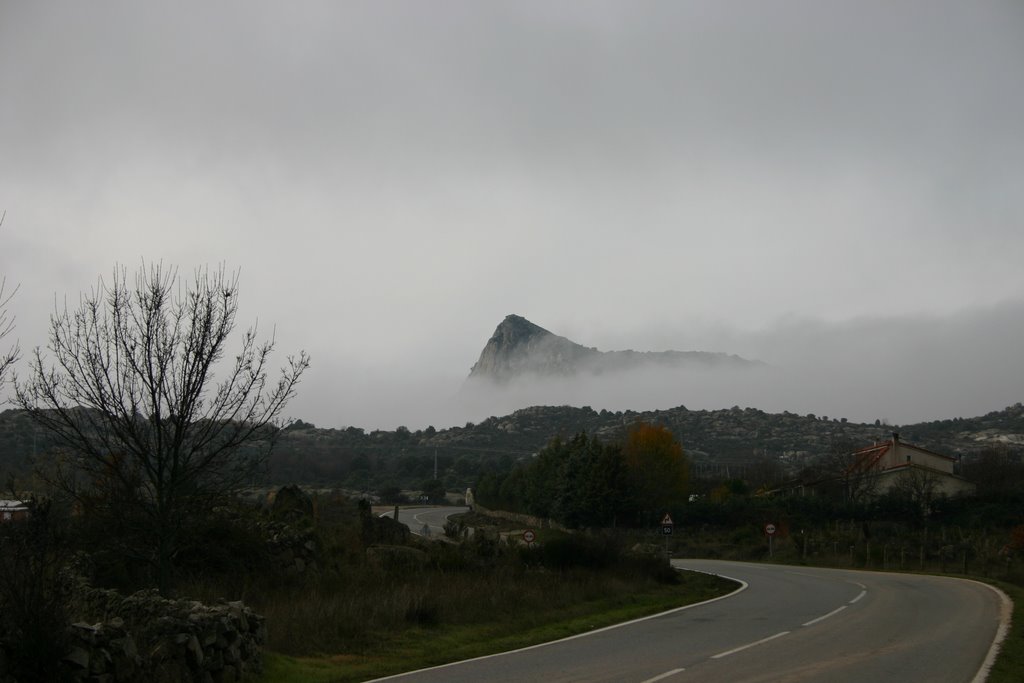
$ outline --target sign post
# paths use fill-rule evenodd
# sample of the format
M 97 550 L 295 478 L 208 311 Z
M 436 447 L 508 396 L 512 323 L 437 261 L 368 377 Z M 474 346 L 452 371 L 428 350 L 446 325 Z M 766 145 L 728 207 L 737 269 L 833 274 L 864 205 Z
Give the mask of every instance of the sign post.
M 767 536 L 768 536 L 769 548 L 769 554 L 770 558 L 773 557 L 773 537 L 776 532 L 776 526 L 772 523 L 766 524 L 764 529 Z
M 666 512 L 661 521 L 662 534 L 665 540 L 665 551 L 666 559 L 670 560 L 669 542 L 669 537 L 673 534 L 674 528 L 674 522 L 668 512 Z

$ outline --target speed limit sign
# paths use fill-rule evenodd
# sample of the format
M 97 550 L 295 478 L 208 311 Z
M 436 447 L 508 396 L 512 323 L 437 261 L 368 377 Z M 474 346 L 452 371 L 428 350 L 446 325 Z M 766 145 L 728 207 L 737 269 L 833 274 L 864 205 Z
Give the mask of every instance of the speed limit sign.
M 765 533 L 770 536 L 774 535 L 776 532 L 776 527 L 773 523 L 768 523 L 765 527 Z
M 529 544 L 531 544 L 535 541 L 536 537 L 535 532 L 531 530 L 524 531 L 522 536 L 524 541 Z

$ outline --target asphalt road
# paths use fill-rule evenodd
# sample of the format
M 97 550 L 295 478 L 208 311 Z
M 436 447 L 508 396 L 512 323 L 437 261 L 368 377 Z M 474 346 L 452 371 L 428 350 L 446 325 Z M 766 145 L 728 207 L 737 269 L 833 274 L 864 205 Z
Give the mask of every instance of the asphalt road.
M 953 578 L 696 560 L 677 560 L 676 566 L 727 576 L 744 582 L 744 586 L 726 598 L 540 646 L 383 679 L 406 682 L 595 681 L 646 683 L 720 682 L 735 683 L 826 682 L 975 683 L 1008 611 L 997 591 L 982 584 Z
M 407 525 L 412 533 L 423 536 L 443 535 L 445 522 L 449 516 L 466 512 L 470 508 L 459 506 L 432 506 L 410 507 L 400 507 L 398 521 Z M 381 516 L 394 517 L 393 511 L 382 514 Z

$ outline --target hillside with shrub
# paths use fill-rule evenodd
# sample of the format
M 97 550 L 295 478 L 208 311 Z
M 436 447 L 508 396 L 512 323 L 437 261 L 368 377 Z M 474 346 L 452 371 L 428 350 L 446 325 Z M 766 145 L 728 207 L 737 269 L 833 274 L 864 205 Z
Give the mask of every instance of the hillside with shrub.
M 690 410 L 684 407 L 654 411 L 596 411 L 588 407 L 550 406 L 524 408 L 511 414 L 444 429 L 430 427 L 421 430 L 367 431 L 358 427 L 320 428 L 299 419 L 280 433 L 263 479 L 257 483 L 304 483 L 370 492 L 392 489 L 419 489 L 434 477 L 436 459 L 438 478 L 445 489 L 460 490 L 473 486 L 483 473 L 510 470 L 516 463 L 537 454 L 554 436 L 567 441 L 582 431 L 606 441 L 620 440 L 637 421 L 666 426 L 680 441 L 691 462 L 695 478 L 757 478 L 761 470 L 780 480 L 794 475 L 842 443 L 858 447 L 886 440 L 898 429 L 904 439 L 936 451 L 973 461 L 985 450 L 997 448 L 1016 456 L 1024 450 L 1024 406 L 1018 404 L 979 417 L 950 419 L 899 426 L 876 423 L 855 423 L 839 417 L 764 412 L 756 409 Z M 21 478 L 31 474 L 33 463 L 54 452 L 56 442 L 18 410 L 0 412 L 0 475 Z

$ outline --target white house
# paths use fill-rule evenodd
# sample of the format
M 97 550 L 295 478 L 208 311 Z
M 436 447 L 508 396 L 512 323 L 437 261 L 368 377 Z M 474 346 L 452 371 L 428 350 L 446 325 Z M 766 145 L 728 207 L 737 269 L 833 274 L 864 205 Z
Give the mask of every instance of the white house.
M 935 494 L 947 496 L 969 495 L 975 492 L 976 486 L 955 473 L 957 460 L 953 457 L 937 453 L 900 440 L 899 434 L 894 432 L 891 440 L 855 451 L 850 468 L 852 473 L 877 475 L 875 492 L 879 494 L 885 493 L 896 487 L 914 482 L 919 486 L 926 484 Z

